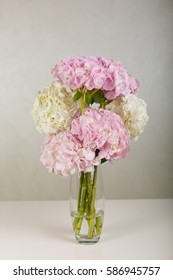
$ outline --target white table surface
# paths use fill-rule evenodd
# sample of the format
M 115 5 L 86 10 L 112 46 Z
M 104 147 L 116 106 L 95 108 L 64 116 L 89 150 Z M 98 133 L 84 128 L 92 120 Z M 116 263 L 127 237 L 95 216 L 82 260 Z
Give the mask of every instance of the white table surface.
M 102 236 L 98 244 L 90 245 L 80 245 L 75 241 L 71 225 L 71 221 L 68 201 L 53 201 L 7 202 L 0 202 L 0 260 L 13 259 L 57 259 L 61 260 L 84 259 L 100 259 L 105 260 L 109 259 L 113 260 L 120 259 L 173 259 L 173 200 L 169 199 L 161 199 L 159 200 L 107 200 L 105 204 L 105 216 Z

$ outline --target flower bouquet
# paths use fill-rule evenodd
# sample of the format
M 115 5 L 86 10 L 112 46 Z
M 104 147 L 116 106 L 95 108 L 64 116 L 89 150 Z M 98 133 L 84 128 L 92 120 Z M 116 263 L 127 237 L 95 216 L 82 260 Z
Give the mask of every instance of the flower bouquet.
M 32 115 L 38 131 L 47 135 L 41 149 L 41 155 L 40 159 L 42 163 L 49 171 L 59 175 L 64 178 L 75 173 L 79 174 L 78 196 L 75 214 L 73 220 L 73 227 L 77 240 L 80 240 L 81 230 L 84 219 L 87 223 L 86 234 L 81 237 L 86 242 L 97 242 L 101 235 L 103 220 L 103 215 L 98 215 L 99 209 L 96 208 L 97 180 L 98 166 L 105 162 L 124 158 L 129 150 L 130 140 L 137 140 L 148 120 L 148 116 L 146 110 L 146 103 L 141 99 L 137 97 L 139 82 L 127 72 L 126 68 L 119 62 L 99 57 L 78 57 L 60 60 L 52 70 L 52 74 L 55 79 L 51 84 L 36 96 L 33 104 Z

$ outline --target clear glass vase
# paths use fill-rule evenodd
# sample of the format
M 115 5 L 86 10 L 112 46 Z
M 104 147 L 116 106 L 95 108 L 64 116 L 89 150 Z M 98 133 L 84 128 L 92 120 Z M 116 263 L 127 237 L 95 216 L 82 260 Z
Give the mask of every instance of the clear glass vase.
M 76 239 L 79 243 L 84 244 L 93 244 L 99 241 L 101 234 L 103 225 L 104 211 L 104 197 L 103 180 L 100 167 L 95 166 L 93 172 L 86 172 L 88 173 L 80 172 L 79 174 L 75 174 L 71 176 L 70 185 L 70 208 L 72 220 L 72 224 Z

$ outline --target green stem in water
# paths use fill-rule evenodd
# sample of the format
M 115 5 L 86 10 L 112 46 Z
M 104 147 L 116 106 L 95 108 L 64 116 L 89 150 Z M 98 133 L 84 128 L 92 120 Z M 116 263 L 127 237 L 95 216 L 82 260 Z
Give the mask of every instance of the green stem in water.
M 84 176 L 84 172 L 82 170 L 80 177 L 80 185 L 78 197 L 78 202 L 77 209 L 79 212 L 81 197 L 82 189 Z
M 77 226 L 80 220 L 82 215 L 81 215 L 80 211 L 81 199 L 83 184 L 84 178 L 84 172 L 81 172 L 80 179 L 80 184 L 78 196 L 78 200 L 77 211 L 77 216 L 74 218 L 73 223 L 73 228 L 76 232 Z
M 91 208 L 90 210 L 92 213 L 95 207 L 95 204 L 96 190 L 97 176 L 98 166 L 94 166 L 94 171 L 93 186 L 92 193 Z
M 83 221 L 86 217 L 88 225 L 88 238 L 92 238 L 96 236 L 100 236 L 102 229 L 102 217 L 100 216 L 96 216 L 96 211 L 95 206 L 97 178 L 98 167 L 96 165 L 94 168 L 93 181 L 92 179 L 91 172 L 83 173 L 81 173 L 80 180 L 80 187 L 79 191 L 78 202 L 77 217 L 74 218 L 73 225 L 74 230 L 76 235 L 79 235 L 80 233 Z
M 86 193 L 86 188 L 87 190 L 86 185 L 86 177 L 84 174 L 83 184 L 81 198 L 81 203 L 79 208 L 79 212 L 83 214 L 85 209 L 85 205 Z
M 97 172 L 98 168 L 97 166 L 94 166 L 94 173 L 93 184 L 91 200 L 90 207 L 89 217 L 90 215 L 89 224 L 89 229 L 88 234 L 89 238 L 92 238 L 95 234 L 95 213 L 96 215 L 95 207 L 96 191 L 97 176 Z
M 83 220 L 85 211 L 86 195 L 86 178 L 85 174 L 81 174 L 81 185 L 78 198 L 78 206 L 77 217 L 74 218 L 73 224 L 73 228 L 75 231 L 76 235 L 79 235 L 80 233 L 81 227 Z
M 86 174 L 86 178 L 87 192 L 87 205 L 88 203 L 86 210 L 87 215 L 88 215 L 90 210 L 90 206 L 92 194 L 92 183 L 91 176 L 91 172 L 87 172 Z
M 101 234 L 102 230 L 103 223 L 102 218 L 102 216 L 98 216 L 97 218 L 96 216 L 96 236 L 99 236 Z

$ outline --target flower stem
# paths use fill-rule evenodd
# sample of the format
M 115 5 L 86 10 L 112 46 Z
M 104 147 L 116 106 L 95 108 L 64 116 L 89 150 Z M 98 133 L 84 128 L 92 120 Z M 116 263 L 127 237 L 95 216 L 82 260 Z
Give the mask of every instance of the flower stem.
M 82 95 L 80 100 L 81 108 L 81 115 L 83 115 L 85 110 L 86 96 L 85 97 L 86 89 L 84 86 L 82 89 L 81 87 L 81 91 Z
M 99 236 L 100 235 L 102 231 L 103 221 L 102 216 L 98 216 L 97 218 L 96 216 L 96 236 Z
M 83 183 L 82 191 L 81 198 L 81 203 L 79 208 L 79 212 L 83 214 L 85 209 L 85 205 L 86 193 L 87 188 L 86 183 L 86 176 L 84 176 Z
M 97 177 L 97 173 L 98 167 L 96 166 L 94 166 L 94 174 L 93 183 L 91 199 L 90 205 L 90 209 L 89 216 L 90 216 L 89 223 L 89 227 L 88 234 L 89 238 L 90 238 L 94 237 L 95 233 L 94 231 L 95 229 L 95 216 L 96 212 L 95 207 L 96 189 Z
M 84 173 L 82 171 L 81 173 L 80 182 L 80 186 L 78 198 L 78 202 L 77 217 L 74 218 L 73 224 L 73 228 L 75 231 L 76 235 L 79 235 L 80 233 L 81 228 L 85 212 L 86 196 L 86 192 L 87 188 L 86 183 L 86 177 Z
M 77 212 L 77 216 L 74 218 L 73 223 L 73 229 L 76 231 L 77 226 L 80 220 L 80 215 L 81 217 L 80 211 L 81 199 L 83 184 L 84 176 L 84 172 L 81 172 L 80 177 L 80 184 L 78 198 Z
M 84 221 L 84 219 L 86 219 L 88 224 L 88 232 L 87 236 L 89 239 L 100 235 L 102 230 L 102 217 L 98 215 L 97 217 L 97 215 L 95 205 L 97 185 L 97 179 L 98 167 L 94 165 L 94 169 L 93 178 L 91 172 L 81 172 L 80 179 L 80 184 L 78 196 L 78 199 L 77 214 L 73 221 L 73 228 L 77 236 L 80 235 L 82 225 Z
M 105 102 L 101 102 L 100 105 L 100 109 L 105 109 Z
M 87 172 L 86 175 L 87 192 L 87 203 L 88 203 L 86 211 L 88 215 L 89 214 L 90 208 L 91 199 L 92 195 L 92 183 L 91 176 L 91 172 Z
M 78 201 L 77 209 L 79 212 L 80 204 L 81 197 L 83 182 L 84 177 L 84 173 L 82 170 L 80 177 L 80 186 L 79 190 Z

